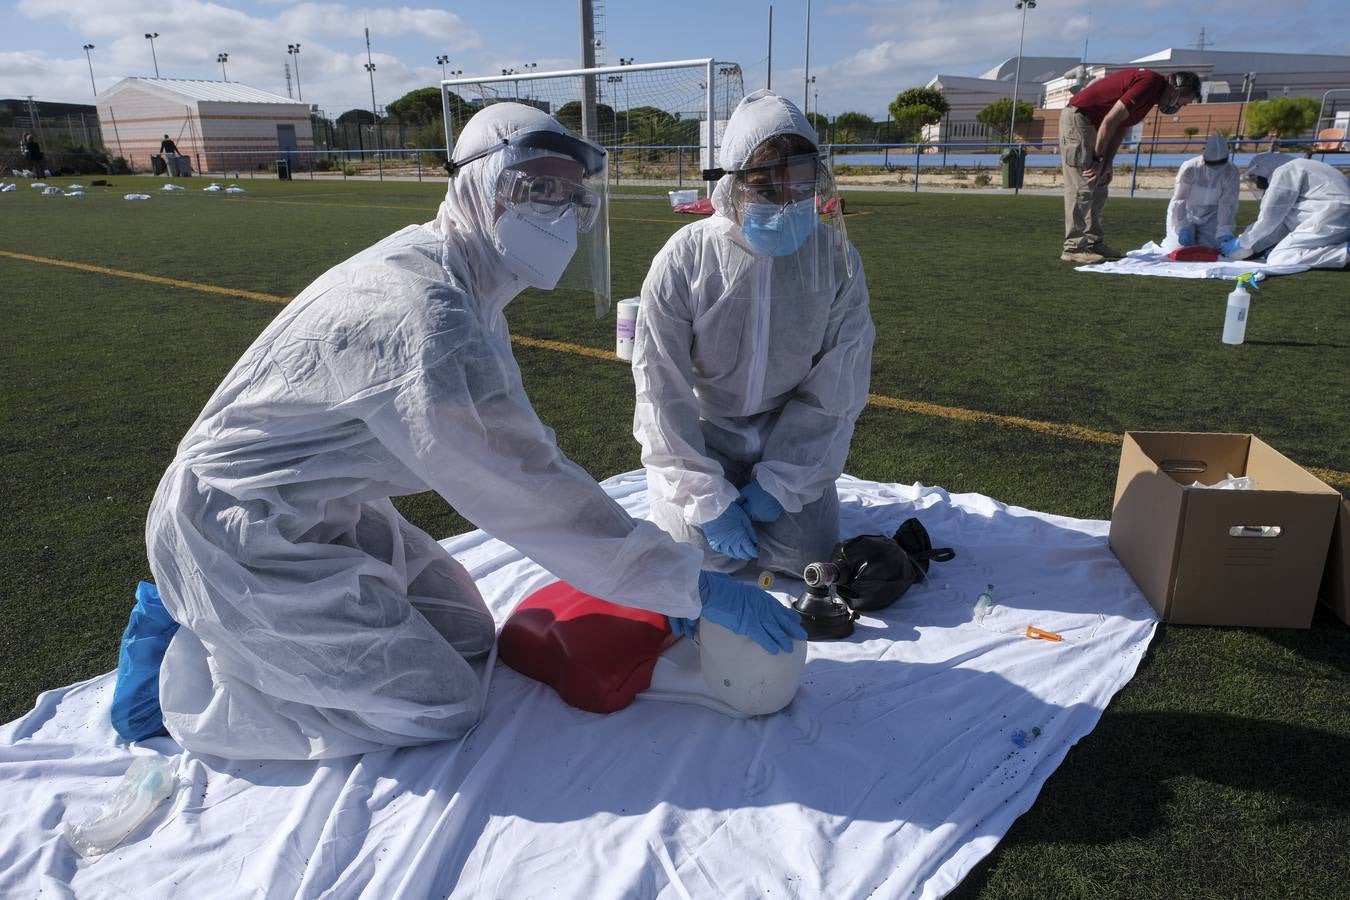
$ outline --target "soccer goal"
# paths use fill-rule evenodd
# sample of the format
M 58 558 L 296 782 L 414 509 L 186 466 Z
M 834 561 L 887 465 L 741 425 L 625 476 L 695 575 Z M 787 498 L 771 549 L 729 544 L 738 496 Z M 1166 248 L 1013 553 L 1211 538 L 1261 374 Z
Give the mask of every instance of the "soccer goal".
M 708 58 L 545 72 L 510 72 L 488 76 L 459 77 L 441 82 L 448 156 L 454 149 L 455 136 L 472 114 L 491 103 L 511 101 L 533 106 L 556 117 L 565 127 L 605 147 L 610 152 L 609 171 L 611 181 L 698 183 L 702 169 L 716 166 L 716 152 L 728 117 L 745 94 L 741 66 Z

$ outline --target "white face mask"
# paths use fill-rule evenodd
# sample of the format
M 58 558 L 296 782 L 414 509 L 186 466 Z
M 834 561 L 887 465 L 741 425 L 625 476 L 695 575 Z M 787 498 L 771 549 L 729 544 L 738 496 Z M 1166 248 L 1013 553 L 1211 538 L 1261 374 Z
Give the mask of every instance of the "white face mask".
M 577 232 L 575 212 L 570 209 L 554 221 L 527 208 L 511 207 L 505 211 L 495 226 L 495 243 L 509 270 L 530 286 L 551 291 L 557 284 L 572 258 L 577 246 Z

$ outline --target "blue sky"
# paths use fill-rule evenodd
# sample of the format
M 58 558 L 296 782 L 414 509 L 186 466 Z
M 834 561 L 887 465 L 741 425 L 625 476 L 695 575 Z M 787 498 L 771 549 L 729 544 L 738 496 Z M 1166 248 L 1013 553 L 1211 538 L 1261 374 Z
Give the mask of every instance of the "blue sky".
M 370 107 L 363 28 L 371 27 L 379 105 L 440 79 L 436 55 L 449 54 L 452 68 L 479 75 L 536 62 L 541 70 L 577 66 L 580 56 L 577 0 L 507 0 L 389 5 L 281 0 L 20 0 L 0 5 L 6 27 L 0 46 L 0 95 L 89 102 L 92 94 L 83 43 L 93 43 L 94 74 L 100 91 L 124 76 L 154 74 L 147 32 L 159 32 L 155 47 L 163 77 L 220 78 L 217 52 L 227 51 L 228 78 L 285 95 L 286 44 L 300 42 L 300 83 L 305 99 L 334 115 L 353 106 Z M 817 76 L 818 108 L 827 115 L 855 109 L 879 117 L 899 90 L 924 83 L 936 73 L 977 75 L 1016 53 L 1021 17 L 1012 0 L 836 2 L 813 0 L 811 30 L 811 72 Z M 1137 0 L 1105 10 L 1088 0 L 1042 0 L 1027 16 L 1025 54 L 1082 56 L 1098 61 L 1120 61 L 1195 42 L 1202 27 L 1216 50 L 1350 54 L 1350 13 L 1344 0 L 1289 0 L 1285 2 Z M 731 0 L 609 0 L 605 4 L 606 52 L 610 63 L 631 55 L 641 62 L 708 56 L 741 63 L 749 91 L 766 82 L 768 3 Z M 802 102 L 806 0 L 774 3 L 773 87 Z

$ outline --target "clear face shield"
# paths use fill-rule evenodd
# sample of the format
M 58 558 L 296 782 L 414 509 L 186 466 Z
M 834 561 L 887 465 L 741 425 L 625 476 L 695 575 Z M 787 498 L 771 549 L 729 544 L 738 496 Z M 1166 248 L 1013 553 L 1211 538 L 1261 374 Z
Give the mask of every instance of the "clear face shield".
M 470 162 L 509 146 L 542 152 L 502 170 L 493 189 L 497 214 L 492 237 L 507 266 L 528 285 L 544 290 L 572 291 L 593 295 L 597 319 L 606 315 L 611 303 L 606 154 L 602 148 L 573 136 L 548 130 L 517 135 L 486 151 L 453 164 L 451 175 Z
M 808 289 L 818 290 L 836 286 L 842 278 L 852 274 L 852 258 L 848 251 L 842 204 L 826 159 L 817 152 L 749 163 L 740 171 L 720 173 L 734 176 L 730 197 L 745 245 L 755 257 L 771 259 L 775 272 L 789 273 Z

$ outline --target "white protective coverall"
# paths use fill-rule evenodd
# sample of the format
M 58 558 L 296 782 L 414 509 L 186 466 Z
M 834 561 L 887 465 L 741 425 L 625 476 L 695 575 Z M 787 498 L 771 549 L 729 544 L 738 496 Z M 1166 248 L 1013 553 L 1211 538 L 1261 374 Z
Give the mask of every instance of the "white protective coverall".
M 1267 177 L 1269 184 L 1262 197 L 1257 220 L 1240 235 L 1239 246 L 1234 258 L 1245 259 L 1269 249 L 1266 262 L 1276 265 L 1295 265 L 1334 269 L 1345 268 L 1350 258 L 1350 181 L 1339 170 L 1322 162 L 1275 153 L 1263 153 L 1254 157 L 1246 171 L 1246 178 Z
M 452 179 L 435 221 L 405 228 L 318 277 L 265 329 L 220 386 L 182 442 L 155 495 L 147 523 L 148 556 L 166 608 L 183 627 L 175 634 L 161 669 L 161 704 L 169 733 L 189 750 L 237 758 L 323 758 L 460 737 L 480 716 L 480 685 L 467 660 L 485 655 L 494 643 L 494 623 L 467 571 L 432 538 L 400 517 L 389 497 L 435 490 L 466 518 L 586 593 L 679 617 L 698 617 L 700 555 L 647 522 L 633 520 L 579 467 L 564 457 L 529 403 L 513 356 L 503 309 L 525 286 L 506 269 L 492 239 L 495 183 L 503 168 L 540 153 L 509 148 L 468 164 Z M 520 131 L 563 130 L 553 119 L 536 109 L 504 102 L 474 115 L 454 151 L 459 161 Z
M 1228 158 L 1228 150 L 1222 135 L 1215 134 L 1210 137 L 1204 153 L 1183 163 L 1177 173 L 1173 196 L 1167 210 L 1167 232 L 1163 247 L 1169 252 L 1179 247 L 1178 232 L 1188 224 L 1195 226 L 1196 234 L 1195 245 L 1214 248 L 1220 247 L 1222 237 L 1235 235 L 1240 188 L 1240 175 L 1238 169 Z
M 713 192 L 714 215 L 676 231 L 655 258 L 642 288 L 632 364 L 636 382 L 635 432 L 647 471 L 652 520 L 678 539 L 703 548 L 706 568 L 731 572 L 747 563 L 712 551 L 698 526 L 716 518 L 738 499 L 738 490 L 754 478 L 785 510 L 774 523 L 757 523 L 758 567 L 800 576 L 805 564 L 825 558 L 838 537 L 838 499 L 834 483 L 843 470 L 857 416 L 867 402 L 874 332 L 865 277 L 856 249 L 846 242 L 819 241 L 806 244 L 837 255 L 831 283 L 806 286 L 792 259 L 753 252 L 736 221 L 732 195 L 733 175 L 724 175 Z M 814 131 L 797 107 L 766 90 L 748 95 L 729 118 L 719 156 L 723 170 L 742 170 L 757 145 L 774 136 L 791 132 L 819 144 Z M 842 256 L 852 256 L 849 275 Z

